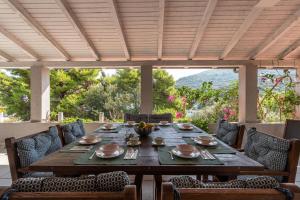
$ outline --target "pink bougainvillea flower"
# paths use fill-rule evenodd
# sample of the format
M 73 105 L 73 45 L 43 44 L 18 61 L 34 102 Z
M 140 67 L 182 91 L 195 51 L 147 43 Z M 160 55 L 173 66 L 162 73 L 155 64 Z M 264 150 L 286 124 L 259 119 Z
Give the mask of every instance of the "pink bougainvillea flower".
M 174 102 L 176 97 L 173 95 L 169 95 L 168 98 L 169 103 L 170 102 Z
M 230 109 L 229 114 L 232 116 L 236 114 L 236 112 L 234 110 Z
M 183 113 L 181 112 L 176 112 L 176 118 L 178 119 L 183 117 Z
M 229 113 L 229 109 L 228 108 L 224 108 L 223 111 L 225 113 Z
M 276 78 L 274 82 L 276 83 L 274 84 L 277 84 L 281 82 L 281 78 Z
M 227 121 L 229 118 L 230 117 L 226 114 L 224 114 L 223 119 Z

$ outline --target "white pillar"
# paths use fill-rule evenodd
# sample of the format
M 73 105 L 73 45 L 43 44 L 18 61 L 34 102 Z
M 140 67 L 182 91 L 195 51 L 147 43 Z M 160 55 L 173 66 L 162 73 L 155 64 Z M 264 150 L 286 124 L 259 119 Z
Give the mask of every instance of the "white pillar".
M 31 69 L 31 79 L 30 83 L 31 87 L 31 122 L 39 122 L 46 121 L 47 115 L 51 114 L 50 113 L 50 84 L 49 69 L 45 67 L 41 66 L 32 66 Z
M 296 69 L 296 80 L 295 91 L 297 95 L 300 95 L 300 69 L 298 66 Z M 295 119 L 300 119 L 300 105 L 297 105 L 295 108 Z
M 257 101 L 258 97 L 257 76 L 257 66 L 256 66 L 252 64 L 249 64 L 245 66 L 240 66 L 239 71 L 239 122 L 258 122 L 257 117 Z
M 147 114 L 151 114 L 153 109 L 153 83 L 152 70 L 152 66 L 150 65 L 144 65 L 142 66 L 141 67 L 141 100 L 140 113 Z

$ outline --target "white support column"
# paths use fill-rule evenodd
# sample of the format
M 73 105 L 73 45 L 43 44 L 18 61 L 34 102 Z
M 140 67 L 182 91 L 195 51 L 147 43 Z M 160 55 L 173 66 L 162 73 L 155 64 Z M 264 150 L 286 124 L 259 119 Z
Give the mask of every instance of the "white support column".
M 257 66 L 256 66 L 252 64 L 249 64 L 244 66 L 240 66 L 239 71 L 239 122 L 257 122 L 257 100 L 258 96 L 257 77 Z
M 298 66 L 296 69 L 296 82 L 295 91 L 297 95 L 300 95 L 300 82 L 299 84 L 300 78 L 300 69 Z M 295 119 L 300 119 L 300 105 L 297 105 L 295 108 Z
M 40 122 L 45 121 L 47 117 L 50 113 L 50 82 L 49 69 L 43 66 L 32 66 L 31 69 L 31 118 L 31 122 Z
M 152 66 L 150 65 L 144 65 L 142 66 L 141 67 L 141 100 L 140 113 L 147 114 L 151 114 L 153 109 L 153 83 L 152 70 Z

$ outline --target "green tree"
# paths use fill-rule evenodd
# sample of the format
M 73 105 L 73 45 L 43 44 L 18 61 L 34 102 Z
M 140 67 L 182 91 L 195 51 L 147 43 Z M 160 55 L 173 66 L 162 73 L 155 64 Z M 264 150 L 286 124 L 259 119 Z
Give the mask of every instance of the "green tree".
M 30 70 L 15 69 L 13 70 L 0 71 L 0 99 L 1 105 L 5 107 L 5 111 L 8 115 L 12 115 L 17 118 L 17 120 L 30 120 Z

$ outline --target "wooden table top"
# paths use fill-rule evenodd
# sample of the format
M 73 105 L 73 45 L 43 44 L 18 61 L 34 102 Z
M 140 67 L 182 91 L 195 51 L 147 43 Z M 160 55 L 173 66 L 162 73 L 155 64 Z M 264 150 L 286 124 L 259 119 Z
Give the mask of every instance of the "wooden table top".
M 125 171 L 129 174 L 158 175 L 175 175 L 179 174 L 192 175 L 199 174 L 222 175 L 236 175 L 243 171 L 259 171 L 265 169 L 262 165 L 239 152 L 232 154 L 215 154 L 225 165 L 162 165 L 159 163 L 157 147 L 152 146 L 152 137 L 163 136 L 166 140 L 181 141 L 182 139 L 182 134 L 189 135 L 189 133 L 176 133 L 170 129 L 164 129 L 166 128 L 153 132 L 150 136 L 140 139 L 142 143 L 139 148 L 139 158 L 136 165 L 76 165 L 72 162 L 83 153 L 69 152 L 56 152 L 49 155 L 43 159 L 32 164 L 29 168 L 34 171 L 51 171 L 58 175 L 69 175 L 90 174 L 94 174 L 113 171 L 119 171 L 117 170 Z M 111 139 L 123 139 L 125 134 L 113 133 L 107 134 L 109 133 L 99 134 L 103 137 L 114 137 Z M 125 133 L 125 129 L 130 130 L 127 128 L 122 128 L 123 133 Z M 202 134 L 206 134 L 203 130 Z

